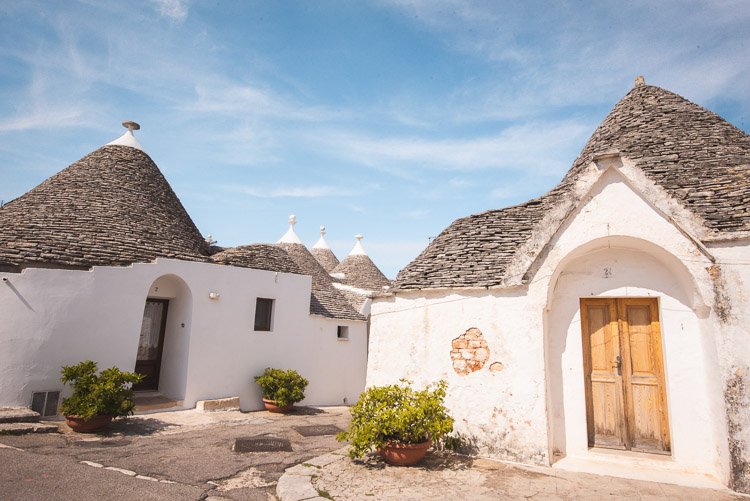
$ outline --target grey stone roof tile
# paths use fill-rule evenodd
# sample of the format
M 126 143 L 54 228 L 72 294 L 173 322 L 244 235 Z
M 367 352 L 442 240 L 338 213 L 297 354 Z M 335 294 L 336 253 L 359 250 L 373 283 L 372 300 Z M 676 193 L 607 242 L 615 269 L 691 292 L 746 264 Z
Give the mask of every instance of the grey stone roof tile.
M 287 252 L 277 246 L 269 244 L 252 244 L 222 250 L 222 251 L 212 255 L 211 258 L 215 263 L 220 264 L 284 273 L 303 274 L 303 272 L 291 258 Z
M 327 248 L 317 248 L 313 247 L 310 251 L 311 253 L 324 269 L 326 272 L 331 273 L 334 268 L 339 264 L 339 260 L 332 251 L 331 249 Z
M 207 262 L 208 246 L 161 172 L 146 153 L 133 147 L 108 145 L 98 149 L 45 181 L 27 193 L 0 208 L 0 265 L 7 269 L 31 266 L 88 268 L 92 266 L 120 266 L 138 262 L 149 262 L 158 257 Z
M 560 184 L 545 195 L 519 205 L 480 213 L 456 220 L 428 245 L 416 259 L 400 271 L 394 284 L 394 290 L 501 286 L 509 281 L 518 261 L 534 258 L 532 248 L 526 246 L 536 234 L 541 234 L 551 218 L 563 219 L 577 204 L 573 191 L 575 181 L 598 153 L 614 150 L 635 162 L 645 175 L 703 221 L 708 233 L 729 235 L 750 230 L 750 136 L 713 113 L 675 94 L 657 87 L 642 85 L 634 88 L 618 103 L 594 133 Z
M 278 243 L 277 246 L 286 250 L 291 258 L 304 273 L 312 276 L 312 294 L 310 308 L 310 313 L 330 318 L 363 321 L 367 320 L 364 316 L 357 312 L 342 294 L 334 288 L 331 277 L 303 244 Z
M 333 269 L 332 274 L 344 274 L 341 282 L 347 285 L 371 291 L 382 292 L 383 287 L 390 287 L 391 283 L 367 255 L 357 254 L 347 256 L 340 264 Z

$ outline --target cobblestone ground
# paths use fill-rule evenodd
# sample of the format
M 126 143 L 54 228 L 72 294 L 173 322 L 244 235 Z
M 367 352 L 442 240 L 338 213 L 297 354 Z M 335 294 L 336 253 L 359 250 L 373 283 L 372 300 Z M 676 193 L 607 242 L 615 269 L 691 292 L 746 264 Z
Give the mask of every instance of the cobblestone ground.
M 417 467 L 399 467 L 387 465 L 373 455 L 362 461 L 356 461 L 346 458 L 326 466 L 313 479 L 313 485 L 321 494 L 337 501 L 438 500 L 457 499 L 474 500 L 574 500 L 578 501 L 611 499 L 624 500 L 668 500 L 715 501 L 746 500 L 750 498 L 727 491 L 683 487 L 669 484 L 623 479 L 612 477 L 514 465 L 481 459 L 473 459 L 455 455 L 431 453 Z

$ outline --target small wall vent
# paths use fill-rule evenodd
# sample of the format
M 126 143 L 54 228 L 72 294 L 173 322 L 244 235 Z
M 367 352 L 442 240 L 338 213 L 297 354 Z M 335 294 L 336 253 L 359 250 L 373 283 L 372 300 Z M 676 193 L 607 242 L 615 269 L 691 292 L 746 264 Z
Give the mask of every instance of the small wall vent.
M 31 409 L 44 417 L 52 417 L 58 415 L 58 406 L 61 391 L 43 391 L 41 392 L 33 392 L 32 396 Z
M 348 326 L 338 326 L 337 331 L 337 339 L 340 340 L 348 340 L 349 338 L 349 330 Z

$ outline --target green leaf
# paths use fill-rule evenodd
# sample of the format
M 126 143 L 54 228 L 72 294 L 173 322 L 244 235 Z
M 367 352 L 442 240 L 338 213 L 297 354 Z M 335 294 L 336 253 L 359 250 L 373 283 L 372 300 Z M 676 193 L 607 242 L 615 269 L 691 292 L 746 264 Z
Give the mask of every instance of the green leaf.
M 291 403 L 295 403 L 305 399 L 304 391 L 309 382 L 296 371 L 290 369 L 286 371 L 280 369 L 268 368 L 259 376 L 255 376 L 254 380 L 261 388 L 263 398 L 274 401 L 277 406 L 283 407 Z
M 361 457 L 372 449 L 382 446 L 387 442 L 412 443 L 419 443 L 429 440 L 437 441 L 453 430 L 453 421 L 444 405 L 447 383 L 440 381 L 420 391 L 413 389 L 409 381 L 401 380 L 400 384 L 378 387 L 371 387 L 361 394 L 357 404 L 351 408 L 351 419 L 348 431 L 340 433 L 336 438 L 340 441 L 348 440 L 351 445 L 349 455 L 353 458 Z

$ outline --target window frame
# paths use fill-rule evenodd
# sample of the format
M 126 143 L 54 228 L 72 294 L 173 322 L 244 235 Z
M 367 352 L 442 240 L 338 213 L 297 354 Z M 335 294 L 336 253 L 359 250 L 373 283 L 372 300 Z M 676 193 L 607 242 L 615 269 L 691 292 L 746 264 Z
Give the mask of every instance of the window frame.
M 349 341 L 349 326 L 348 326 L 341 325 L 337 326 L 337 340 L 340 341 Z
M 275 298 L 267 298 L 257 297 L 256 302 L 254 316 L 254 332 L 273 332 L 273 314 L 275 307 Z M 259 313 L 263 314 L 259 308 L 260 304 L 268 302 L 267 315 L 266 313 L 265 318 L 260 318 L 265 322 L 259 327 Z

